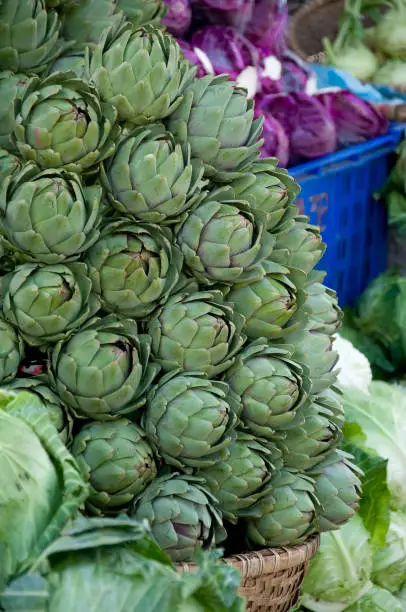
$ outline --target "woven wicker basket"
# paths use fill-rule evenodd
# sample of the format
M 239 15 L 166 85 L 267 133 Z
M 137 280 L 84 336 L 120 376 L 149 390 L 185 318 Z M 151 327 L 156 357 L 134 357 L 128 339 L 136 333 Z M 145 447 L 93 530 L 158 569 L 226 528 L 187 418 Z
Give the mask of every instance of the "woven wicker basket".
M 303 544 L 291 547 L 273 548 L 230 557 L 223 559 L 224 562 L 237 568 L 241 574 L 242 580 L 239 593 L 247 599 L 247 612 L 288 612 L 297 602 L 301 585 L 307 570 L 309 562 L 318 550 L 319 544 L 319 536 L 314 536 Z M 184 563 L 177 566 L 180 571 L 194 571 L 195 567 L 193 564 Z
M 290 18 L 289 32 L 289 46 L 294 52 L 305 60 L 314 61 L 318 62 L 323 55 L 323 48 L 322 39 L 326 37 L 333 41 L 338 33 L 339 21 L 342 15 L 344 6 L 344 0 L 310 0 Z

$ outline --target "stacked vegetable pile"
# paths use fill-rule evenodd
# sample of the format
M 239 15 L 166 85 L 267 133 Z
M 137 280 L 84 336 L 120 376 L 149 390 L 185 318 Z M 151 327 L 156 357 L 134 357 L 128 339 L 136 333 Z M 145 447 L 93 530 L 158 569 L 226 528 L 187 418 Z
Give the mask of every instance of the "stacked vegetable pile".
M 258 160 L 262 124 L 245 92 L 224 76 L 195 77 L 195 69 L 183 57 L 177 42 L 155 25 L 163 13 L 159 0 L 136 2 L 97 0 L 76 2 L 3 0 L 0 6 L 0 54 L 1 146 L 2 315 L 0 333 L 2 384 L 15 391 L 29 390 L 41 399 L 89 487 L 84 509 L 87 515 L 113 517 L 125 513 L 138 520 L 147 519 L 157 542 L 176 561 L 192 560 L 196 550 L 224 542 L 229 532 L 228 550 L 300 543 L 316 532 L 337 529 L 357 512 L 360 485 L 359 474 L 346 453 L 336 450 L 343 426 L 343 408 L 335 383 L 337 375 L 332 336 L 340 326 L 341 314 L 335 294 L 322 285 L 322 274 L 313 270 L 325 250 L 318 229 L 310 225 L 293 204 L 299 188 L 273 158 Z M 17 535 L 8 528 L 1 532 L 0 546 L 14 559 L 9 543 Z M 76 464 L 64 448 L 63 455 L 78 479 Z M 20 571 L 23 559 L 11 565 L 10 576 Z M 18 469 L 16 490 L 26 489 Z M 64 508 L 59 515 L 67 520 L 74 510 Z M 55 437 L 40 430 L 43 441 Z
M 334 42 L 324 39 L 325 52 L 329 63 L 350 73 L 362 81 L 370 81 L 402 89 L 406 88 L 406 63 L 405 59 L 406 37 L 406 0 L 345 0 L 345 7 L 338 34 Z

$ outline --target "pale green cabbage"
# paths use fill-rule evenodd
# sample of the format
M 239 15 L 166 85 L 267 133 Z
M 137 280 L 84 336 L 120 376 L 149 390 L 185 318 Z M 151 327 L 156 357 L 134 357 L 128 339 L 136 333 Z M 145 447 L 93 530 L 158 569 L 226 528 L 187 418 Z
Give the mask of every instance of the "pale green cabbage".
M 404 612 L 401 602 L 388 591 L 382 588 L 373 585 L 370 590 L 353 605 L 346 609 L 345 612 Z
M 23 572 L 58 534 L 67 522 L 78 510 L 87 495 L 87 489 L 74 460 L 68 452 L 60 439 L 57 431 L 50 421 L 47 410 L 36 395 L 26 392 L 16 393 L 0 389 L 0 593 L 10 578 Z
M 304 582 L 301 602 L 305 607 L 314 612 L 342 612 L 348 607 L 360 599 L 371 587 L 370 578 L 372 567 L 372 553 L 369 541 L 369 533 L 365 527 L 361 518 L 356 514 L 353 519 L 338 531 L 321 534 L 321 543 L 319 551 L 314 558 Z
M 403 388 L 374 380 L 370 386 L 370 396 L 354 389 L 344 393 L 343 400 L 347 422 L 345 429 L 345 434 L 347 440 L 375 453 L 381 457 L 388 460 L 388 484 L 391 494 L 391 505 L 394 510 L 406 510 L 406 394 Z
M 374 582 L 383 588 L 388 590 L 395 594 L 406 584 L 406 514 L 398 512 L 392 512 L 390 524 L 386 539 L 386 546 L 375 551 L 373 559 L 373 569 L 372 578 Z

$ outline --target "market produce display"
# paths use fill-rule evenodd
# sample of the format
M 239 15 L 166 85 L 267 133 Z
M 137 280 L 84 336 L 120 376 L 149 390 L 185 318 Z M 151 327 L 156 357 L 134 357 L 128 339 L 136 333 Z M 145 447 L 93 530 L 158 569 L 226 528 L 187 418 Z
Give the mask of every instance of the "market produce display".
M 310 569 L 303 586 L 300 612 L 327 612 L 333 610 L 340 612 L 402 612 L 405 608 L 406 566 L 406 503 L 405 472 L 406 460 L 404 445 L 406 389 L 398 384 L 372 380 L 372 370 L 366 357 L 347 340 L 340 337 L 337 343 L 342 367 L 338 382 L 344 390 L 344 403 L 346 422 L 342 447 L 354 454 L 356 464 L 364 471 L 363 492 L 359 512 L 339 531 L 322 534 L 320 549 L 310 565 Z
M 176 10 L 178 17 L 176 24 L 167 22 L 168 29 L 177 37 L 188 59 L 198 66 L 199 75 L 227 73 L 242 86 L 247 88 L 249 96 L 256 101 L 255 116 L 264 115 L 262 157 L 276 156 L 282 166 L 292 165 L 324 156 L 342 148 L 361 143 L 386 133 L 388 126 L 386 116 L 371 104 L 344 90 L 324 91 L 316 95 L 316 78 L 310 66 L 287 49 L 288 8 L 286 0 L 213 0 L 193 2 L 175 0 L 169 3 L 169 13 Z
M 5 399 L 0 402 L 0 417 L 10 423 L 1 428 L 4 469 L 10 471 L 10 487 L 0 493 L 0 546 L 9 561 L 1 569 L 0 589 L 25 572 L 45 549 L 59 585 L 51 610 L 58 610 L 74 574 L 81 583 L 88 563 L 98 586 L 113 565 L 121 579 L 150 573 L 149 588 L 163 569 L 117 569 L 126 566 L 126 551 L 102 551 L 105 527 L 116 545 L 132 539 L 134 521 L 148 521 L 157 544 L 176 562 L 193 560 L 197 551 L 220 545 L 237 551 L 305 542 L 314 533 L 338 529 L 357 513 L 362 473 L 338 447 L 343 427 L 343 410 L 338 387 L 334 338 L 343 318 L 334 292 L 323 286 L 323 273 L 314 271 L 325 250 L 318 228 L 310 225 L 294 204 L 300 189 L 274 157 L 260 159 L 262 123 L 244 89 L 220 74 L 196 78 L 196 68 L 186 60 L 177 41 L 159 25 L 165 7 L 158 1 L 132 3 L 96 0 L 73 2 L 3 0 L 0 5 L 0 69 L 0 99 L 13 103 L 2 111 L 11 133 L 2 135 L 1 170 L 1 276 L 0 375 Z M 91 518 L 52 544 L 65 524 L 80 512 Z M 20 519 L 27 510 L 25 478 L 33 489 L 31 522 Z M 178 610 L 222 610 L 189 603 Z M 101 533 L 88 541 L 85 532 L 93 527 Z M 26 30 L 32 31 L 28 50 Z M 14 525 L 23 521 L 26 532 Z
M 371 81 L 375 83 L 402 89 L 406 88 L 406 4 L 404 0 L 345 0 L 343 13 L 338 34 L 334 42 L 324 38 L 324 47 L 328 63 L 348 72 L 362 81 Z

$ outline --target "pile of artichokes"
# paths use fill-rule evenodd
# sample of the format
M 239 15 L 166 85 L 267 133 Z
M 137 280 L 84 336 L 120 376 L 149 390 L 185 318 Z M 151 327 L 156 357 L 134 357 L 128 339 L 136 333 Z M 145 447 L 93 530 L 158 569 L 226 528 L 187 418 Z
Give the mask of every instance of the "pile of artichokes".
M 0 7 L 0 162 L 1 260 L 0 382 L 8 388 L 29 390 L 41 398 L 62 438 L 90 486 L 85 513 L 113 517 L 124 513 L 149 521 L 155 538 L 175 561 L 190 561 L 198 547 L 226 546 L 226 551 L 301 543 L 318 531 L 337 529 L 354 515 L 358 507 L 360 476 L 347 455 L 337 450 L 344 418 L 336 377 L 333 337 L 340 326 L 341 314 L 335 293 L 323 286 L 323 274 L 313 270 L 326 249 L 317 230 L 295 207 L 299 187 L 274 158 L 259 159 L 262 124 L 245 92 L 224 76 L 198 78 L 174 39 L 158 25 L 165 9 L 159 0 L 1 0 Z

